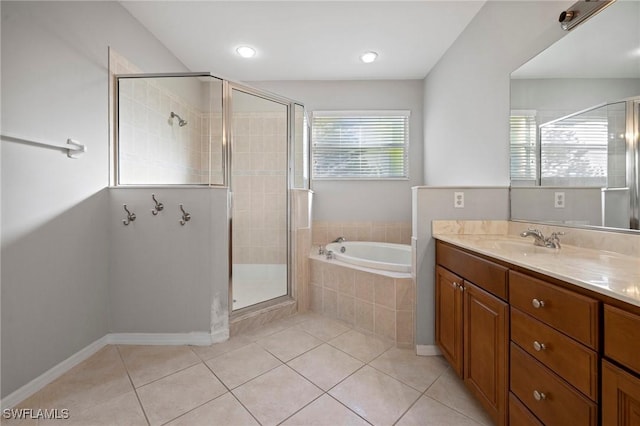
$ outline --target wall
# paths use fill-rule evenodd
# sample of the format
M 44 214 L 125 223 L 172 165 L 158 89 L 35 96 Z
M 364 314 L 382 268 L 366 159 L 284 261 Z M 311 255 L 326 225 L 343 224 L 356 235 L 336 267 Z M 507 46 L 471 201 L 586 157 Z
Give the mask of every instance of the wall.
M 409 80 L 397 81 L 388 80 L 384 81 L 278 81 L 250 82 L 253 86 L 265 89 L 302 102 L 310 114 L 315 110 L 410 110 L 409 181 L 350 181 L 346 180 L 332 181 L 311 181 L 314 192 L 314 220 L 330 222 L 375 221 L 385 222 L 394 221 L 409 221 L 411 216 L 411 187 L 422 183 L 423 168 L 422 164 L 423 152 L 422 103 L 423 82 L 418 80 Z
M 424 184 L 431 185 L 509 185 L 509 74 L 525 62 L 565 34 L 557 21 L 558 14 L 574 2 L 540 1 L 488 1 L 425 79 L 424 94 Z
M 570 187 L 512 187 L 511 192 L 511 218 L 515 220 L 523 220 L 553 222 L 557 224 L 603 226 L 603 196 L 601 188 L 597 187 L 582 188 Z M 555 192 L 564 192 L 564 208 L 555 208 Z
M 113 188 L 109 190 L 110 200 L 108 225 L 111 244 L 109 256 L 110 282 L 109 288 L 110 312 L 109 331 L 117 333 L 184 333 L 201 332 L 213 335 L 215 341 L 228 337 L 228 225 L 226 188 L 186 188 L 146 187 L 142 188 Z M 126 218 L 123 203 L 137 215 L 136 220 L 125 226 L 121 221 Z M 151 214 L 153 205 L 152 193 L 165 208 L 156 215 Z M 183 214 L 179 208 L 180 203 L 192 218 L 183 225 L 179 222 Z
M 435 310 L 434 298 L 435 286 L 435 241 L 432 237 L 432 220 L 508 220 L 509 210 L 509 189 L 505 187 L 415 187 L 412 192 L 413 201 L 412 238 L 412 249 L 414 250 L 417 300 L 416 321 L 416 345 L 435 345 Z M 460 191 L 464 192 L 464 208 L 454 208 L 454 193 Z
M 101 337 L 108 333 L 109 225 L 108 196 L 105 188 L 108 184 L 108 46 L 113 46 L 125 56 L 134 59 L 141 68 L 161 72 L 184 71 L 185 67 L 116 2 L 2 2 L 1 44 L 2 133 L 59 144 L 72 137 L 87 145 L 89 151 L 79 159 L 70 160 L 62 152 L 11 142 L 2 141 L 2 383 L 1 396 L 7 395 Z

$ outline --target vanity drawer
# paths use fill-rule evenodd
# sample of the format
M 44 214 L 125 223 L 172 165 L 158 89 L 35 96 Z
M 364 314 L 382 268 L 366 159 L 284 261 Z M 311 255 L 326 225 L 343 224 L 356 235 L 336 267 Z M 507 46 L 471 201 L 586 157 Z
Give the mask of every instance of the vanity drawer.
M 529 409 L 532 413 L 546 425 L 596 425 L 598 418 L 596 404 L 586 398 L 512 342 L 511 347 L 511 378 L 510 382 L 511 390 Z
M 604 305 L 604 352 L 607 357 L 614 360 L 639 373 L 640 373 L 640 316 L 633 314 L 612 306 Z
M 436 262 L 446 268 L 485 290 L 505 300 L 507 299 L 507 278 L 508 270 L 507 268 L 438 241 L 436 252 Z
M 518 344 L 524 350 L 593 400 L 597 400 L 598 390 L 598 358 L 597 353 L 563 334 L 513 307 L 511 313 L 511 340 Z
M 598 301 L 517 272 L 509 271 L 509 300 L 511 305 L 583 343 L 593 349 L 598 350 Z
M 509 393 L 509 425 L 518 426 L 544 426 L 527 408 L 527 407 L 523 405 L 513 393 Z

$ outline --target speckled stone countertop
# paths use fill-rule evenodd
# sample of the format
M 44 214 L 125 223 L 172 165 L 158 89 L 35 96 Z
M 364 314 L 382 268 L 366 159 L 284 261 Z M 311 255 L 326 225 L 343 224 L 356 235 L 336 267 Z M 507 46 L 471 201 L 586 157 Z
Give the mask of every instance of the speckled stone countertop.
M 533 239 L 505 233 L 468 234 L 448 233 L 446 229 L 434 226 L 433 238 L 515 265 L 531 270 L 622 301 L 640 307 L 640 257 L 627 255 L 614 252 L 563 244 L 561 249 L 550 249 L 533 245 Z

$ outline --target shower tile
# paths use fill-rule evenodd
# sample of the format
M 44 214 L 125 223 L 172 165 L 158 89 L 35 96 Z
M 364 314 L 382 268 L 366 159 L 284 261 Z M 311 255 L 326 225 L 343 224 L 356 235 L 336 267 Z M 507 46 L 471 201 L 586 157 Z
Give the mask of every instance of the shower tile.
M 372 424 L 394 424 L 414 402 L 420 397 L 420 393 L 395 379 L 368 366 L 365 366 L 328 392 L 329 394 Z
M 357 426 L 368 426 L 369 424 L 350 410 L 330 396 L 325 394 L 301 410 L 282 424 L 284 426 L 315 425 L 321 426 L 328 425 Z
M 343 267 L 339 267 L 337 276 L 338 280 L 337 290 L 341 293 L 346 294 L 350 296 L 354 296 L 354 281 L 355 271 L 352 269 Z
M 233 392 L 240 401 L 256 418 L 263 425 L 268 426 L 278 424 L 299 410 L 322 394 L 321 390 L 288 367 L 284 365 L 237 388 Z
M 407 347 L 412 348 L 414 341 L 414 316 L 413 311 L 396 311 L 396 341 L 399 346 Z
M 416 356 L 414 350 L 391 348 L 370 363 L 371 366 L 395 378 L 417 390 L 423 392 L 437 380 L 447 369 L 448 365 L 442 357 L 438 356 Z
M 363 363 L 335 348 L 327 344 L 322 345 L 288 362 L 288 365 L 319 387 L 326 391 L 334 386 L 364 365 Z
M 386 229 L 385 225 L 375 224 L 372 229 L 372 241 L 379 242 L 387 242 L 386 239 Z
M 311 285 L 310 288 L 311 289 L 310 294 L 310 307 L 312 311 L 316 312 L 321 314 L 323 310 L 323 290 L 321 286 Z
M 300 329 L 293 327 L 263 339 L 256 342 L 258 344 L 282 361 L 286 362 L 322 344 L 322 341 Z
M 393 346 L 392 342 L 372 335 L 352 330 L 329 341 L 328 343 L 333 346 L 361 361 L 367 363 L 374 359 Z
M 231 393 L 227 393 L 195 409 L 167 424 L 167 426 L 219 425 L 227 425 L 260 426 L 253 417 L 237 400 Z
M 227 392 L 226 388 L 221 383 L 203 363 L 198 364 L 137 389 L 138 396 L 151 425 L 158 425 L 163 424 Z
M 200 360 L 189 347 L 183 346 L 149 346 L 127 345 L 120 345 L 118 348 L 121 354 L 134 386 L 138 387 L 198 363 Z
M 323 287 L 326 289 L 337 290 L 338 286 L 339 279 L 340 267 L 330 264 L 323 264 Z

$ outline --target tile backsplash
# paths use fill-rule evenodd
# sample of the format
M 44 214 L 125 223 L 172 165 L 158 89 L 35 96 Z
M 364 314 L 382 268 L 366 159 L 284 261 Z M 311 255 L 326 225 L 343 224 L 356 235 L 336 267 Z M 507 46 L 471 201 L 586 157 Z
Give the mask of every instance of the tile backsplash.
M 411 221 L 403 222 L 394 221 L 384 222 L 371 221 L 355 222 L 344 222 L 314 221 L 312 228 L 312 242 L 313 246 L 324 245 L 342 236 L 349 241 L 369 241 L 406 244 L 411 244 Z

